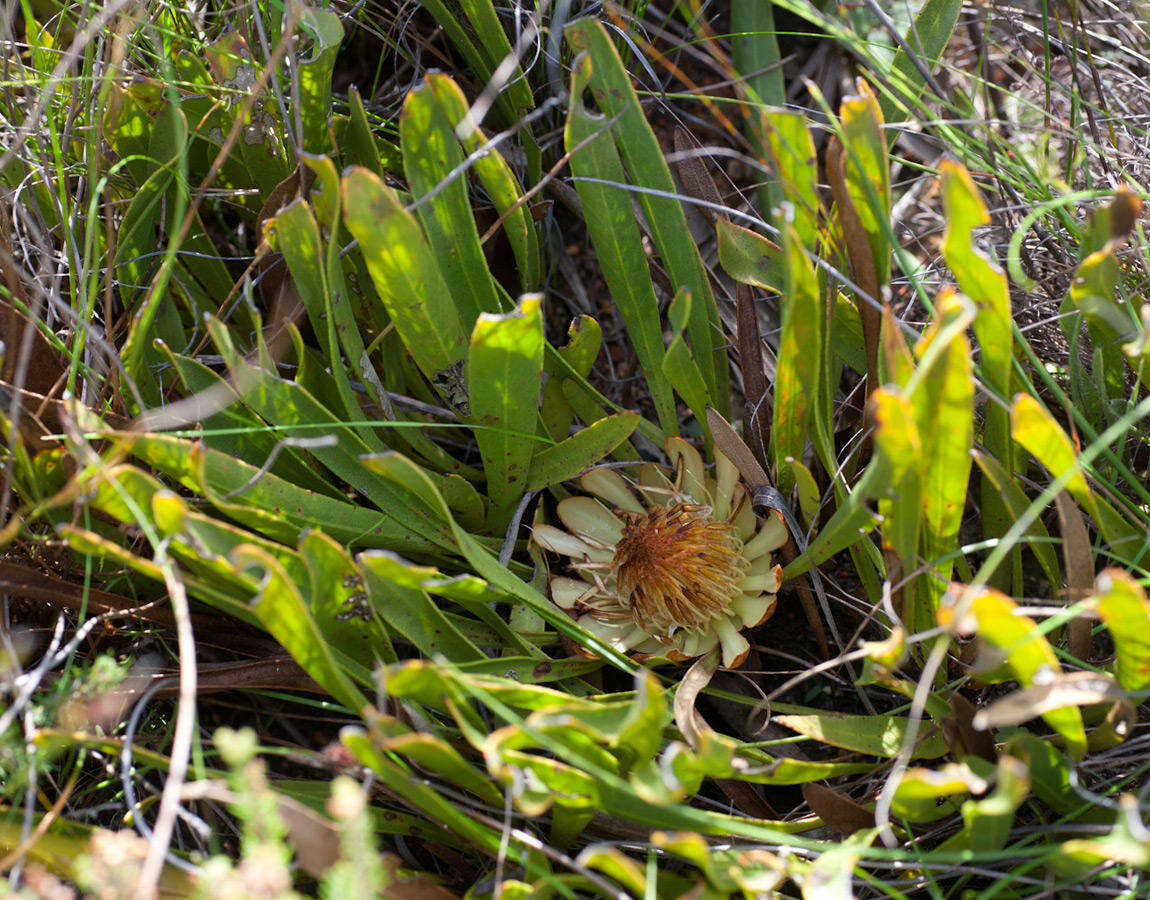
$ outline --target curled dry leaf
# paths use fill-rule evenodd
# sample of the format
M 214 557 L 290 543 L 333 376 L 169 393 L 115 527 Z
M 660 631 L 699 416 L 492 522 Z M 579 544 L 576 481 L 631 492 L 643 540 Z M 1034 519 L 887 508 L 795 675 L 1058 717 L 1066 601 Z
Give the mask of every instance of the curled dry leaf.
M 976 713 L 972 721 L 973 728 L 981 730 L 1017 725 L 1056 709 L 1073 706 L 1083 706 L 1126 699 L 1126 694 L 1110 675 L 1081 671 L 1056 676 L 1046 683 L 1019 690 L 997 701 L 989 707 Z
M 700 744 L 700 734 L 707 726 L 695 709 L 695 703 L 699 693 L 709 684 L 718 666 L 718 654 L 713 650 L 701 657 L 691 666 L 676 689 L 673 706 L 676 725 L 693 752 L 698 751 Z

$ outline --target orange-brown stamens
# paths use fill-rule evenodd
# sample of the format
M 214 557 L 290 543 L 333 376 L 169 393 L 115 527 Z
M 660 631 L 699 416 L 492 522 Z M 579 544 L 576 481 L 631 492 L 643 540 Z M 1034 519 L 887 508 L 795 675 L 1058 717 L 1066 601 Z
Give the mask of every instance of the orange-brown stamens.
M 733 598 L 737 596 L 746 564 L 741 555 L 742 545 L 730 523 L 711 521 L 706 507 L 681 502 L 652 508 L 642 515 L 632 514 L 625 519 L 622 538 L 618 541 L 612 564 L 616 575 L 618 600 L 629 608 L 637 626 L 652 635 L 670 636 L 678 629 L 697 630 L 725 612 Z

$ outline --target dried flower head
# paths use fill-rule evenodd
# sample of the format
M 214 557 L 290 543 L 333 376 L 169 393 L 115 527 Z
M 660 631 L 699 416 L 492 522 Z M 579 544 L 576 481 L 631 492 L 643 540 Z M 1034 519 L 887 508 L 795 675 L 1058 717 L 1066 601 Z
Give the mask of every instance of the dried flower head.
M 558 504 L 557 513 L 566 530 L 548 525 L 536 525 L 532 538 L 540 547 L 568 558 L 573 577 L 558 574 L 550 580 L 552 601 L 572 614 L 581 625 L 614 648 L 641 658 L 659 654 L 677 661 L 688 660 L 721 646 L 723 666 L 739 666 L 750 649 L 740 631 L 764 622 L 773 613 L 782 567 L 773 564 L 771 553 L 786 541 L 786 529 L 777 513 L 760 522 L 752 510 L 750 497 L 731 461 L 717 450 L 714 478 L 706 475 L 700 454 L 680 437 L 667 441 L 667 452 L 675 467 L 673 481 L 664 468 L 649 463 L 640 468 L 634 481 L 609 468 L 590 469 L 579 481 L 588 495 L 567 498 Z

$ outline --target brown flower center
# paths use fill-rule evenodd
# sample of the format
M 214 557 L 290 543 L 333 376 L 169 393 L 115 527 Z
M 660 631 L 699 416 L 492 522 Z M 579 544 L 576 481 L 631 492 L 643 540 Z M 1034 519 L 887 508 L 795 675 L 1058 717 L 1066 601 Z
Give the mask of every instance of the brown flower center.
M 742 543 L 729 523 L 710 520 L 706 507 L 685 503 L 673 503 L 667 507 L 655 506 L 643 514 L 631 514 L 624 523 L 623 535 L 617 544 L 612 564 L 616 577 L 618 599 L 629 607 L 636 625 L 651 635 L 670 635 L 680 628 L 696 631 L 727 610 L 732 599 L 737 596 L 746 562 L 742 558 Z

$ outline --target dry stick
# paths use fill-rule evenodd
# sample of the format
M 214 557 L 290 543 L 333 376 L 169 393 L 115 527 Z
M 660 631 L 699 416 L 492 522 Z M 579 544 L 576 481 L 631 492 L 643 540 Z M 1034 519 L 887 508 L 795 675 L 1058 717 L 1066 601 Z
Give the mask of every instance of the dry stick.
M 133 894 L 136 900 L 151 900 L 155 897 L 174 827 L 188 767 L 194 733 L 197 668 L 195 658 L 195 646 L 187 594 L 173 563 L 162 546 L 157 549 L 156 560 L 161 567 L 176 621 L 177 647 L 179 666 L 179 693 L 168 775 L 163 789 L 151 840 Z

